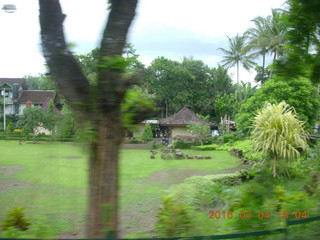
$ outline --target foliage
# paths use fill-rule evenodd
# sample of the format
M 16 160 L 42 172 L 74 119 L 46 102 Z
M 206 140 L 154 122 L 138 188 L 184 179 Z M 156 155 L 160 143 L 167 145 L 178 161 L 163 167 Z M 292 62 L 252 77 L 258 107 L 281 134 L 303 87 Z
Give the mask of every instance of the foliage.
M 32 75 L 25 76 L 26 81 L 29 89 L 32 90 L 56 90 L 57 88 L 55 83 L 52 78 L 49 77 L 45 74 L 40 74 L 36 76 L 30 76 Z
M 137 54 L 135 49 L 133 45 L 128 42 L 125 46 L 123 56 L 119 56 L 115 59 L 105 58 L 104 62 L 98 66 L 102 67 L 119 69 L 123 70 L 125 68 L 129 72 L 135 71 L 144 68 L 143 64 L 138 60 L 139 55 Z M 75 57 L 81 68 L 84 73 L 89 80 L 91 85 L 95 86 L 97 81 L 97 72 L 98 62 L 97 64 L 100 49 L 95 47 L 91 52 L 86 54 L 76 55 Z
M 142 135 L 142 139 L 145 141 L 149 141 L 153 140 L 153 135 L 152 130 L 150 124 L 146 124 L 144 130 L 143 134 Z
M 10 133 L 14 131 L 14 126 L 12 122 L 10 121 L 8 125 L 6 127 L 6 132 Z
M 217 68 L 210 68 L 201 61 L 190 58 L 184 58 L 182 62 L 174 61 L 167 59 L 163 57 L 155 59 L 147 69 L 145 78 L 140 82 L 140 86 L 149 93 L 154 94 L 157 106 L 161 107 L 163 117 L 175 112 L 185 106 L 187 106 L 192 110 L 204 116 L 209 115 L 213 117 L 215 114 L 212 107 L 215 97 L 219 95 L 234 93 L 234 89 L 231 79 L 226 69 L 220 66 Z
M 240 81 L 239 76 L 239 66 L 241 63 L 243 67 L 247 70 L 248 70 L 256 64 L 253 61 L 254 56 L 249 54 L 246 48 L 245 41 L 246 40 L 244 36 L 240 36 L 238 33 L 234 38 L 228 37 L 229 45 L 229 50 L 224 49 L 222 48 L 218 48 L 225 54 L 224 59 L 222 62 L 224 67 L 229 68 L 236 66 L 237 68 L 237 83 L 241 82 Z
M 45 121 L 46 121 L 45 117 L 45 113 L 41 107 L 35 106 L 37 107 L 28 107 L 23 110 L 23 114 L 20 118 L 18 124 L 18 126 L 21 126 L 26 132 L 31 133 L 37 134 L 39 132 L 36 132 L 38 127 L 43 126 L 45 126 Z
M 126 92 L 124 101 L 121 106 L 123 127 L 133 130 L 136 127 L 133 123 L 137 117 L 140 117 L 146 115 L 146 117 L 149 115 L 150 111 L 154 111 L 156 109 L 154 103 L 154 99 L 153 95 L 151 95 L 143 91 L 140 87 L 136 86 L 134 86 Z
M 203 151 L 216 150 L 218 146 L 217 144 L 212 144 L 208 145 L 194 146 L 193 145 L 192 149 L 197 150 Z
M 190 231 L 192 231 L 193 227 L 191 218 L 190 214 L 186 205 L 182 205 L 177 203 L 173 198 L 169 196 L 170 197 L 162 197 L 162 205 L 160 211 L 157 215 L 158 221 L 155 227 L 155 232 L 161 237 L 181 237 L 188 236 Z
M 0 237 L 5 238 L 12 238 L 16 239 L 20 238 L 37 239 L 49 239 L 53 238 L 57 235 L 58 231 L 56 228 L 52 227 L 46 218 L 42 217 L 36 217 L 36 218 L 32 220 L 32 224 L 29 226 L 27 230 L 23 231 L 16 229 L 18 228 L 12 227 L 8 227 L 4 232 L 0 233 Z
M 200 139 L 201 143 L 201 146 L 203 141 L 206 136 L 210 135 L 210 126 L 202 124 L 194 123 L 189 123 L 191 124 L 187 125 L 188 130 L 191 134 L 196 136 Z
M 200 143 L 196 142 L 188 142 L 177 140 L 178 141 L 174 141 L 173 146 L 174 149 L 189 149 L 193 146 L 199 144 L 200 146 Z
M 231 117 L 233 119 L 238 110 L 240 106 L 239 107 L 239 102 L 236 94 L 235 93 L 231 93 L 231 94 L 218 95 L 215 99 L 214 104 L 214 108 L 216 115 L 216 119 L 218 120 L 226 115 Z
M 288 28 L 288 39 L 289 43 L 285 46 L 288 50 L 288 55 L 278 61 L 276 68 L 277 73 L 289 78 L 295 78 L 302 76 L 309 78 L 315 83 L 319 83 L 319 78 L 320 74 L 319 70 L 320 62 L 319 40 L 320 22 L 318 14 L 320 10 L 320 6 L 319 1 L 305 0 L 290 0 L 286 2 L 288 10 L 287 10 L 282 18 L 282 20 Z
M 58 129 L 57 136 L 59 136 L 64 138 L 67 137 L 74 137 L 77 132 L 78 127 L 76 122 L 76 118 L 75 114 L 70 107 L 66 104 L 64 104 L 63 108 L 61 111 L 61 118 L 60 116 L 57 122 L 57 131 Z
M 1 227 L 5 232 L 8 228 L 12 227 L 17 228 L 15 229 L 25 231 L 29 228 L 30 224 L 31 226 L 30 219 L 25 217 L 24 208 L 20 207 L 17 207 L 7 211 L 8 217 L 2 222 Z
M 292 161 L 298 159 L 300 155 L 300 151 L 306 150 L 308 146 L 307 143 L 307 135 L 303 128 L 303 123 L 297 119 L 294 109 L 283 101 L 279 104 L 273 104 L 267 103 L 257 114 L 254 120 L 253 130 L 251 136 L 253 140 L 255 151 L 261 151 L 268 154 L 268 161 L 273 171 L 273 176 L 277 177 L 277 170 L 278 162 L 283 160 L 288 161 Z
M 239 112 L 236 117 L 237 126 L 237 130 L 244 132 L 248 132 L 252 123 L 254 116 L 255 112 L 263 106 L 266 102 L 273 103 L 284 101 L 288 104 L 295 108 L 298 115 L 299 120 L 307 122 L 305 124 L 306 128 L 312 126 L 317 117 L 318 113 L 319 105 L 319 97 L 317 93 L 317 89 L 311 85 L 311 84 L 307 79 L 303 78 L 288 80 L 281 77 L 274 77 L 273 79 L 269 80 L 263 85 L 261 89 L 257 90 L 253 96 L 247 100 L 247 102 L 242 105 Z
M 49 103 L 48 104 L 48 108 L 46 112 L 45 113 L 44 117 L 45 125 L 47 129 L 53 132 L 53 131 L 55 128 L 58 120 L 58 116 L 54 110 L 55 110 L 55 108 L 54 104 L 53 99 L 50 99 Z
M 23 131 L 20 129 L 14 129 L 14 131 L 13 132 L 17 134 L 21 134 Z

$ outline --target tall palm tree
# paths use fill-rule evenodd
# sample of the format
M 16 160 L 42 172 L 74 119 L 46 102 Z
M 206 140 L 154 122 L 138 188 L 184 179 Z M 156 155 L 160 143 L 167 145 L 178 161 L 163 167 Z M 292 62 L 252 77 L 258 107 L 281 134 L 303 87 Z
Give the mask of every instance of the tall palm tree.
M 245 32 L 245 36 L 249 39 L 248 50 L 252 50 L 255 51 L 254 54 L 257 57 L 261 55 L 263 59 L 262 72 L 262 76 L 264 76 L 265 68 L 265 60 L 266 54 L 271 53 L 273 54 L 273 63 L 279 55 L 283 54 L 283 47 L 286 41 L 286 26 L 282 20 L 281 22 L 282 10 L 276 9 L 272 9 L 272 15 L 270 15 L 265 18 L 260 16 L 253 19 L 252 21 L 255 25 L 255 27 L 250 28 Z
M 285 44 L 287 41 L 287 25 L 281 19 L 283 14 L 283 10 L 279 9 L 272 9 L 272 16 L 269 16 L 269 20 L 268 21 L 270 22 L 269 26 L 269 30 L 271 37 L 272 35 L 272 40 L 270 43 L 270 50 L 273 54 L 274 56 L 273 58 L 275 62 L 276 58 L 284 53 L 284 49 L 283 48 Z
M 223 67 L 230 68 L 236 66 L 237 70 L 237 82 L 239 85 L 239 71 L 240 63 L 248 71 L 255 66 L 255 62 L 253 62 L 254 56 L 255 55 L 248 55 L 248 52 L 246 46 L 245 37 L 238 34 L 236 36 L 232 38 L 228 37 L 229 43 L 229 50 L 227 50 L 223 48 L 218 48 L 226 55 L 222 58 L 224 58 L 221 62 Z
M 252 54 L 256 57 L 262 56 L 262 76 L 264 76 L 265 68 L 265 62 L 266 54 L 271 51 L 270 50 L 270 44 L 272 40 L 272 37 L 269 30 L 269 20 L 270 19 L 259 16 L 251 20 L 255 25 L 255 27 L 249 28 L 245 33 L 245 35 L 249 40 L 247 47 L 249 51 L 256 51 Z

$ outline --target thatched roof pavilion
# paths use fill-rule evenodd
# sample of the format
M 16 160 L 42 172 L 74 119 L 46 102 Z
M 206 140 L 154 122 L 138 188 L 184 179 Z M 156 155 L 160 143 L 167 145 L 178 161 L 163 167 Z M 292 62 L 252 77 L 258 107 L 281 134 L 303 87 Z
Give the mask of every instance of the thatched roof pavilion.
M 163 126 L 172 126 L 181 127 L 189 125 L 190 123 L 194 123 L 207 125 L 211 127 L 215 126 L 215 123 L 214 123 L 207 121 L 204 120 L 200 118 L 192 111 L 188 108 L 187 107 L 183 107 L 181 110 L 174 114 L 168 117 L 161 120 L 159 120 L 159 124 Z

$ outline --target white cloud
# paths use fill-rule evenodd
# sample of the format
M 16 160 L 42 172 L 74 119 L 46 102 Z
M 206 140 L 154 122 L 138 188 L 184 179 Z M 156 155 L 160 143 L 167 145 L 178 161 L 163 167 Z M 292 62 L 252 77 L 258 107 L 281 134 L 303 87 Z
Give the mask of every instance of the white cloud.
M 280 7 L 284 0 L 226 0 L 222 1 L 214 0 L 140 0 L 136 17 L 129 36 L 129 41 L 135 45 L 142 61 L 151 62 L 153 58 L 160 56 L 179 60 L 184 57 L 192 56 L 196 59 L 202 60 L 211 67 L 215 67 L 222 55 L 216 48 L 222 47 L 227 48 L 227 35 L 233 36 L 244 31 L 251 26 L 250 20 L 259 15 L 265 16 L 271 13 L 271 8 Z M 0 40 L 0 66 L 0 77 L 21 77 L 28 74 L 36 74 L 44 71 L 43 62 L 41 54 L 39 35 L 40 30 L 38 16 L 38 0 L 0 0 L 0 4 L 13 3 L 17 5 L 17 11 L 12 14 L 7 14 L 1 10 L 0 15 L 0 27 L 2 34 Z M 64 11 L 67 15 L 65 22 L 65 30 L 67 37 L 67 41 L 75 43 L 77 47 L 75 49 L 76 53 L 87 53 L 99 44 L 102 32 L 107 16 L 107 0 L 60 0 Z

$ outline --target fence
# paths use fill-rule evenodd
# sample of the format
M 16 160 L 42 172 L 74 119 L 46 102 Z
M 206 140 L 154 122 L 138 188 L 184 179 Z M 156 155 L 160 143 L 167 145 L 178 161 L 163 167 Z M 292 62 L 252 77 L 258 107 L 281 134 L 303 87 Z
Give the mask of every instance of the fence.
M 286 234 L 284 239 L 286 239 L 288 235 L 289 233 L 290 235 L 290 230 L 288 227 L 295 225 L 307 223 L 316 221 L 320 221 L 320 216 L 314 216 L 316 217 L 311 217 L 304 219 L 302 219 L 287 221 L 287 228 L 280 228 L 272 230 L 267 230 L 251 232 L 241 233 L 228 234 L 220 235 L 204 236 L 184 237 L 162 238 L 139 238 L 139 240 L 179 240 L 177 239 L 184 240 L 203 240 L 224 239 L 236 239 L 250 237 L 255 237 L 268 235 L 273 234 L 284 233 Z M 0 238 L 0 240 L 15 240 L 12 238 Z M 138 238 L 134 239 L 118 239 L 121 240 L 138 240 Z M 21 239 L 21 238 L 18 240 L 38 240 L 36 239 Z M 309 236 L 303 236 L 307 239 L 312 239 L 307 237 Z M 319 235 L 317 239 L 320 239 L 320 232 Z M 112 240 L 107 238 L 103 240 Z M 85 240 L 91 240 L 89 239 L 82 239 Z

